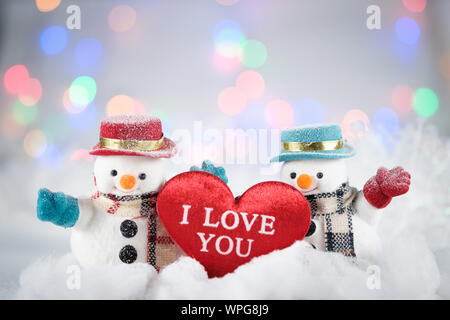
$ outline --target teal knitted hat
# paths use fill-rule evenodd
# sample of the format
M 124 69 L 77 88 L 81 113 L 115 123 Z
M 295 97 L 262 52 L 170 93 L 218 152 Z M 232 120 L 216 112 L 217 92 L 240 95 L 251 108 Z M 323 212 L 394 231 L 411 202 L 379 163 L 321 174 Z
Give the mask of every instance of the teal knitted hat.
M 271 159 L 271 162 L 280 162 L 304 159 L 335 159 L 352 157 L 355 153 L 353 148 L 345 143 L 342 137 L 342 132 L 339 125 L 332 124 L 330 125 L 313 125 L 289 128 L 282 130 L 281 135 L 281 143 L 282 151 L 279 155 Z

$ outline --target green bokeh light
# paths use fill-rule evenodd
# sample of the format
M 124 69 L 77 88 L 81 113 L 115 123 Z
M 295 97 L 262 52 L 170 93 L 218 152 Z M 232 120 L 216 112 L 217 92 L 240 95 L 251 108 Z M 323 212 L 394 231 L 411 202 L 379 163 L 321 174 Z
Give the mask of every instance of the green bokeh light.
M 79 76 L 72 82 L 69 93 L 70 100 L 76 105 L 81 106 L 85 106 L 93 101 L 96 95 L 97 89 L 96 83 L 94 79 L 88 76 Z
M 426 118 L 430 117 L 435 114 L 439 107 L 439 101 L 437 96 L 431 89 L 425 88 L 419 88 L 414 95 L 413 104 L 415 112 L 420 116 Z
M 12 112 L 13 117 L 19 124 L 23 125 L 27 125 L 31 123 L 36 119 L 38 111 L 36 105 L 31 106 L 27 106 L 23 105 L 20 101 L 18 101 L 13 105 Z
M 266 48 L 263 43 L 257 40 L 246 40 L 243 45 L 243 59 L 242 63 L 247 67 L 252 68 L 257 68 L 262 66 L 265 62 L 267 58 L 267 52 Z
M 42 130 L 45 134 L 48 142 L 53 144 L 61 142 L 65 140 L 69 132 L 69 126 L 67 122 L 67 118 L 61 114 L 51 114 L 46 116 L 42 126 Z

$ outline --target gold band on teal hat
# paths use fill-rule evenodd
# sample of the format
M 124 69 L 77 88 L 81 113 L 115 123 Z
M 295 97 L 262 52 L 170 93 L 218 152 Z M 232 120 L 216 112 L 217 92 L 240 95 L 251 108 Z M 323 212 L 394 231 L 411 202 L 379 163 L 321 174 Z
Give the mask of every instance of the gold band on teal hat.
M 282 142 L 282 150 L 285 151 L 303 152 L 318 151 L 328 151 L 342 149 L 344 145 L 344 143 L 342 139 L 338 140 L 327 141 L 307 142 Z

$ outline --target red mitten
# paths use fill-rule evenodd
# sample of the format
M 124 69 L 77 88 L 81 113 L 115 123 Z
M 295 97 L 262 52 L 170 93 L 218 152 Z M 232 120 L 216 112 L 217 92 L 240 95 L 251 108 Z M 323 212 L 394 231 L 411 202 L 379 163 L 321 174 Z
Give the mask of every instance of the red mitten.
M 389 170 L 383 167 L 378 169 L 377 174 L 368 180 L 363 189 L 364 196 L 369 203 L 373 206 L 380 209 L 385 207 L 389 204 L 393 197 L 405 194 L 409 189 L 411 175 L 401 167 L 397 167 L 393 169 Z

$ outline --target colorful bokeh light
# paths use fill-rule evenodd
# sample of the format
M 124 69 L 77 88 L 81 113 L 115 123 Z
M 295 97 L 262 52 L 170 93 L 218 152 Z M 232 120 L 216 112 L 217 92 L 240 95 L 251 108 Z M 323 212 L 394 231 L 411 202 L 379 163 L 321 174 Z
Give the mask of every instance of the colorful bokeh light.
M 75 49 L 75 55 L 77 63 L 80 67 L 84 67 L 88 68 L 93 66 L 97 64 L 101 58 L 103 50 L 101 43 L 97 39 L 91 38 L 85 38 L 78 43 Z
M 412 106 L 414 93 L 413 89 L 406 85 L 397 85 L 393 90 L 391 96 L 391 100 L 393 108 L 398 112 L 405 114 L 410 112 L 412 110 Z
M 441 54 L 439 61 L 439 66 L 441 74 L 449 81 L 450 81 L 450 52 L 448 51 Z
M 75 79 L 71 84 L 70 88 L 65 91 L 63 95 L 63 104 L 66 110 L 70 113 L 74 114 L 82 112 L 95 98 L 97 90 L 96 83 L 94 79 L 88 76 L 80 76 Z
M 62 52 L 65 48 L 68 42 L 68 34 L 67 30 L 63 27 L 54 25 L 56 26 L 51 26 L 46 28 L 41 34 L 40 39 L 40 45 L 41 49 L 45 54 L 50 55 L 56 55 Z
M 12 113 L 9 113 L 1 115 L 1 124 L 0 128 L 3 136 L 6 138 L 11 140 L 16 139 L 21 136 L 24 132 L 25 131 L 25 127 L 21 124 L 16 121 Z
M 146 114 L 146 108 L 144 104 L 140 101 L 129 96 L 121 94 L 122 95 L 117 95 L 111 98 L 108 102 L 106 107 L 106 111 L 108 116 L 124 115 L 139 114 Z
M 427 0 L 402 0 L 403 4 L 409 11 L 417 13 L 422 12 L 425 8 L 427 4 Z
M 23 105 L 20 101 L 16 101 L 13 106 L 12 111 L 13 118 L 20 124 L 25 126 L 34 122 L 37 116 L 38 111 L 36 105 L 31 106 L 27 106 Z
M 294 102 L 293 105 L 295 117 L 295 121 L 296 125 L 314 124 L 323 123 L 325 122 L 325 112 L 324 108 L 320 102 L 314 99 L 308 98 L 303 98 Z
M 24 142 L 24 149 L 26 153 L 30 156 L 34 158 L 40 157 L 45 151 L 47 144 L 47 140 L 45 135 L 42 131 L 38 130 L 33 130 L 29 132 L 25 135 Z
M 96 124 L 97 116 L 97 109 L 95 105 L 91 103 L 81 112 L 80 113 L 76 113 L 68 114 L 68 122 L 70 126 L 74 129 L 78 131 L 85 131 L 92 128 Z
M 286 101 L 279 99 L 277 100 L 273 100 L 269 102 L 266 106 L 265 114 L 266 120 L 272 128 L 279 129 L 285 128 L 294 125 L 294 111 L 291 105 Z
M 247 129 L 253 129 L 270 128 L 265 118 L 265 106 L 259 103 L 257 104 L 248 104 L 246 108 L 240 113 L 238 117 L 233 117 L 232 120 L 233 128 L 242 129 L 246 130 Z
M 217 2 L 218 3 L 224 6 L 231 6 L 237 3 L 240 0 L 216 0 Z
M 213 29 L 213 33 L 215 49 L 213 60 L 214 65 L 221 71 L 233 71 L 240 67 L 243 56 L 243 51 L 242 47 L 245 41 L 245 35 L 240 25 L 235 20 L 223 19 L 216 23 Z
M 369 118 L 365 112 L 359 109 L 350 109 L 345 115 L 343 120 L 341 124 L 342 132 L 344 139 L 346 139 L 351 143 L 355 141 L 357 137 L 361 137 L 369 130 L 370 122 Z
M 418 88 L 414 94 L 413 102 L 413 106 L 416 113 L 423 118 L 427 118 L 433 116 L 439 108 L 439 101 L 437 96 L 434 91 L 428 88 Z
M 216 51 L 213 55 L 213 65 L 219 70 L 223 72 L 232 72 L 238 70 L 241 66 L 241 57 L 231 57 L 233 58 L 223 56 L 221 55 L 217 52 Z
M 46 136 L 48 143 L 56 144 L 62 142 L 66 142 L 67 137 L 71 130 L 69 124 L 68 126 L 68 121 L 66 115 L 62 113 L 57 112 L 46 115 L 41 126 L 42 130 Z
M 58 7 L 61 2 L 61 0 L 35 0 L 35 2 L 37 9 L 41 12 L 48 12 L 52 11 Z
M 402 18 L 398 19 L 395 25 L 395 29 L 396 35 L 398 40 L 403 43 L 409 45 L 413 45 L 417 43 L 420 37 L 421 31 L 419 26 L 415 20 L 411 18 L 407 17 Z
M 28 85 L 29 77 L 29 73 L 27 69 L 24 65 L 14 65 L 7 70 L 3 78 L 3 83 L 6 91 L 11 94 L 19 94 L 19 92 L 23 92 Z
M 118 5 L 111 10 L 108 16 L 108 24 L 112 30 L 119 33 L 129 31 L 135 25 L 136 21 L 136 12 L 134 8 L 128 5 Z
M 240 73 L 236 79 L 236 88 L 244 92 L 248 99 L 256 99 L 262 96 L 264 92 L 265 86 L 265 82 L 263 77 L 258 72 L 251 70 Z
M 243 45 L 242 50 L 243 48 L 243 58 L 242 62 L 246 67 L 253 68 L 258 68 L 262 66 L 266 62 L 267 56 L 267 52 L 266 48 L 263 43 L 257 40 L 247 40 Z
M 89 154 L 89 150 L 85 149 L 77 149 L 71 154 L 70 159 L 72 161 L 84 161 L 91 162 L 95 159 L 94 158 L 93 156 Z
M 387 149 L 392 150 L 394 147 L 394 140 L 398 137 L 399 125 L 399 119 L 397 113 L 393 109 L 386 107 L 380 107 L 373 116 L 372 121 L 372 126 L 376 134 L 380 137 L 382 142 Z
M 220 110 L 224 113 L 231 116 L 237 115 L 245 109 L 247 101 L 247 97 L 243 91 L 235 87 L 229 87 L 224 89 L 219 93 L 217 102 Z
M 62 158 L 61 151 L 53 144 L 47 144 L 47 147 L 46 147 L 44 152 L 41 156 L 37 158 L 37 163 L 41 166 L 51 171 L 57 171 L 62 165 Z
M 18 96 L 21 103 L 27 106 L 31 106 L 39 102 L 40 99 L 42 95 L 42 88 L 41 84 L 39 80 L 34 78 L 32 78 L 28 80 L 28 84 L 27 85 L 24 89 L 19 91 Z

